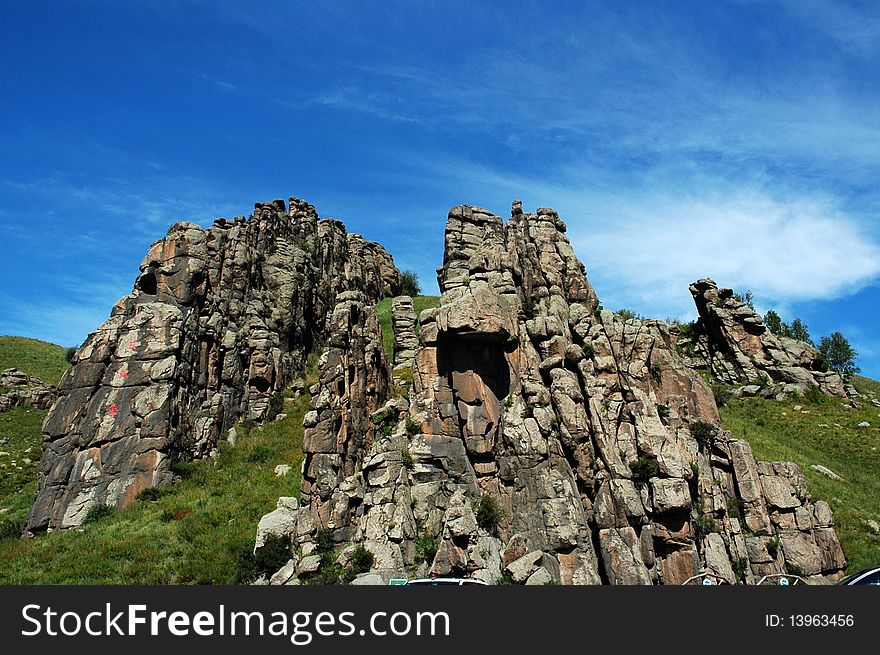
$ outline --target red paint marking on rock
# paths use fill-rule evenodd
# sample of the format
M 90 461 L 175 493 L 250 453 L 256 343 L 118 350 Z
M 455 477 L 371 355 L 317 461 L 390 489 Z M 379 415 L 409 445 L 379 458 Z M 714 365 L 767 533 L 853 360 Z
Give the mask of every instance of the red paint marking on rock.
M 117 416 L 118 412 L 118 405 L 114 402 L 112 405 L 107 408 L 106 413 L 110 415 L 110 416 L 114 418 Z

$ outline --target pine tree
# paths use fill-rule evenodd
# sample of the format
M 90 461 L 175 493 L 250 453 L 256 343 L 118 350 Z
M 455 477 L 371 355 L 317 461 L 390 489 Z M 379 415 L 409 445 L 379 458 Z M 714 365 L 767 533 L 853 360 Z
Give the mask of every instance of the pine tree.
M 802 322 L 800 318 L 795 318 L 791 324 L 790 329 L 790 334 L 791 338 L 808 343 L 812 344 L 806 324 Z
M 782 334 L 782 326 L 783 324 L 779 315 L 772 309 L 765 314 L 763 320 L 766 326 L 773 334 L 778 335 Z

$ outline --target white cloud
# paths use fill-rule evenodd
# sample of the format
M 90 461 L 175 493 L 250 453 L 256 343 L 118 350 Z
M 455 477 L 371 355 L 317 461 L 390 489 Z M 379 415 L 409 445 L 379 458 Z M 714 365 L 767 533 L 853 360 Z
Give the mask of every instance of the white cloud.
M 600 296 L 606 286 L 612 301 L 660 316 L 694 313 L 686 285 L 701 277 L 713 277 L 719 284 L 743 291 L 749 288 L 764 302 L 786 305 L 794 302 L 834 298 L 854 293 L 880 277 L 880 247 L 867 236 L 853 217 L 845 215 L 825 199 L 777 199 L 761 191 L 741 190 L 730 193 L 708 192 L 702 195 L 680 196 L 652 193 L 603 202 L 599 197 L 590 212 L 602 215 L 600 225 L 586 225 L 584 220 L 569 220 L 569 232 L 576 249 L 597 284 Z

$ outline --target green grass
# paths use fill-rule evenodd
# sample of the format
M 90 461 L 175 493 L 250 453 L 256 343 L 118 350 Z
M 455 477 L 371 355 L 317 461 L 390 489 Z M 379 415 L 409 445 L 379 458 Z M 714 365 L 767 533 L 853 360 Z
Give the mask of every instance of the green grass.
M 828 501 L 834 510 L 837 533 L 848 559 L 848 571 L 853 572 L 880 563 L 880 536 L 871 533 L 863 522 L 867 520 L 880 521 L 880 409 L 862 401 L 860 409 L 846 409 L 839 398 L 826 397 L 820 402 L 812 403 L 805 400 L 791 399 L 781 402 L 754 398 L 729 401 L 727 407 L 721 408 L 722 425 L 736 436 L 747 440 L 751 445 L 757 459 L 768 461 L 792 461 L 799 464 L 808 481 L 811 497 Z M 813 464 L 824 465 L 842 477 L 843 481 L 834 481 L 810 469 Z M 862 378 L 855 383 L 863 391 L 869 387 L 880 389 L 880 383 Z M 864 421 L 870 422 L 871 428 L 858 428 L 857 424 Z M 794 405 L 802 405 L 801 411 L 794 411 Z
M 383 344 L 387 357 L 391 360 L 393 356 L 393 331 L 391 321 L 391 314 L 392 298 L 386 298 L 377 303 L 375 310 L 376 314 L 379 319 L 383 335 Z M 425 309 L 440 307 L 440 296 L 415 296 L 413 300 L 414 311 L 418 317 Z M 416 330 L 418 335 L 419 325 L 416 322 Z
M 242 581 L 248 570 L 247 558 L 253 547 L 256 526 L 261 516 L 274 509 L 278 496 L 299 496 L 301 451 L 303 434 L 302 421 L 310 400 L 306 394 L 286 406 L 287 419 L 247 430 L 239 426 L 236 446 L 222 442 L 217 458 L 184 464 L 180 469 L 184 479 L 148 500 L 139 500 L 128 508 L 75 530 L 55 531 L 30 540 L 0 539 L 0 584 L 234 584 Z M 36 489 L 35 481 L 23 483 L 24 493 L 11 491 L 16 485 L 9 485 L 10 495 L 0 499 L 0 507 L 11 507 L 23 519 Z M 25 422 L 16 417 L 21 427 L 14 439 L 23 445 L 39 438 L 39 423 L 30 418 Z M 275 477 L 274 466 L 283 462 L 293 465 L 286 477 Z M 314 368 L 306 378 L 315 381 Z
M 0 522 L 5 526 L 15 525 L 20 528 L 24 522 L 37 490 L 37 483 L 41 453 L 41 425 L 48 411 L 22 407 L 16 407 L 7 412 L 0 413 L 0 510 L 6 510 L 0 514 Z M 12 532 L 20 533 L 20 529 Z
M 12 336 L 0 336 L 0 370 L 11 368 L 16 368 L 31 376 L 41 377 L 47 384 L 57 385 L 61 377 L 68 367 L 66 359 L 66 348 L 50 343 L 31 338 Z

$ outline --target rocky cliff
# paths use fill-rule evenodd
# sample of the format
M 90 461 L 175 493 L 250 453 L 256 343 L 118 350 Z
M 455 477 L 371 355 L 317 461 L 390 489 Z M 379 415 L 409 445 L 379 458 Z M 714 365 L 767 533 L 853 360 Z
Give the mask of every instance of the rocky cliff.
M 116 303 L 109 319 L 85 340 L 59 386 L 59 397 L 43 425 L 44 447 L 39 492 L 26 523 L 30 531 L 77 526 L 91 507 L 100 504 L 121 508 L 131 503 L 142 489 L 171 483 L 173 463 L 209 455 L 226 427 L 241 419 L 263 420 L 283 387 L 302 366 L 308 353 L 327 338 L 325 319 L 349 291 L 366 304 L 399 292 L 399 273 L 384 248 L 347 232 L 341 222 L 319 218 L 313 206 L 292 197 L 287 208 L 283 200 L 257 204 L 251 218 L 218 219 L 209 230 L 190 223 L 178 223 L 146 253 L 133 292 Z
M 406 302 L 399 302 L 395 379 L 381 349 L 381 333 L 367 297 L 354 293 L 342 295 L 330 321 L 330 348 L 324 353 L 305 428 L 302 499 L 283 499 L 257 526 L 257 549 L 274 533 L 290 541 L 291 561 L 272 578 L 273 583 L 296 583 L 314 573 L 326 558 L 328 537 L 337 545 L 341 566 L 357 543 L 376 556 L 367 581 L 380 582 L 392 576 L 459 575 L 526 584 L 677 584 L 706 571 L 726 580 L 753 583 L 763 574 L 796 571 L 819 582 L 838 577 L 845 564 L 828 503 L 811 500 L 802 474 L 794 464 L 756 462 L 747 443 L 722 430 L 712 392 L 681 355 L 673 329 L 659 321 L 627 320 L 598 309 L 597 297 L 567 239 L 565 223 L 549 208 L 526 215 L 517 201 L 508 222 L 479 207 L 457 206 L 448 214 L 443 265 L 438 271 L 441 307 L 421 312 L 417 347 L 411 352 L 412 331 Z M 725 318 L 709 310 L 704 323 Z

